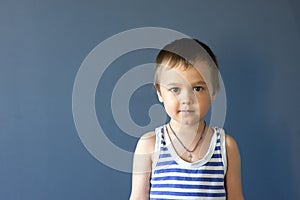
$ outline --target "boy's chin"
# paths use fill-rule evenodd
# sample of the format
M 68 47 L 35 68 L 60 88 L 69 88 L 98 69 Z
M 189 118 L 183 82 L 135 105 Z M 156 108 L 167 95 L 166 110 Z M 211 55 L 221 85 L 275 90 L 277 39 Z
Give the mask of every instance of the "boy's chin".
M 199 125 L 200 121 L 199 119 L 182 119 L 181 121 L 181 125 L 191 126 L 198 125 Z

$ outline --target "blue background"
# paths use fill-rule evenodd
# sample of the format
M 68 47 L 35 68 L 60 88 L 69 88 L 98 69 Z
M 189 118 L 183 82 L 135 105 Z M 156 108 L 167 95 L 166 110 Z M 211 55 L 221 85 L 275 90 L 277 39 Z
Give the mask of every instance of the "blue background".
M 93 0 L 82 1 L 60 0 L 46 1 L 22 0 L 0 0 L 0 7 L 0 143 L 0 199 L 12 200 L 25 199 L 31 200 L 38 199 L 128 199 L 130 192 L 131 174 L 117 171 L 102 164 L 87 151 L 79 139 L 73 120 L 72 111 L 72 89 L 76 74 L 83 60 L 92 49 L 102 41 L 115 34 L 133 28 L 151 26 L 170 28 L 202 40 L 210 46 L 218 57 L 226 89 L 228 109 L 225 128 L 239 143 L 242 159 L 243 188 L 246 199 L 300 199 L 300 164 L 299 157 L 300 147 L 299 108 L 300 96 L 299 69 L 300 35 L 300 3 L 296 0 L 266 0 L 240 1 L 236 0 L 188 1 L 118 1 L 104 2 Z M 123 72 L 120 67 L 126 68 L 154 60 L 156 51 L 139 51 L 121 58 L 106 72 L 106 86 L 97 86 L 103 91 L 107 91 L 107 96 L 96 97 L 99 121 L 110 134 L 109 138 L 117 145 L 132 152 L 137 138 L 128 137 L 117 128 L 109 110 L 105 104 L 109 99 L 114 82 Z M 131 112 L 137 124 L 147 124 L 147 110 L 143 109 L 145 104 L 150 105 L 157 101 L 149 85 L 139 89 L 132 98 Z M 149 95 L 141 101 L 143 95 Z

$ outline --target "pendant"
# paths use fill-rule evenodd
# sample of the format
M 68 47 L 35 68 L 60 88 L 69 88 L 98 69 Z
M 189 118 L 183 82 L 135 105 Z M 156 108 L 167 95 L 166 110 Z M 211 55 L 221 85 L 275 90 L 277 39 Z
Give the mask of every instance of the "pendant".
M 188 158 L 191 163 L 192 158 L 192 154 L 190 153 L 189 152 Z

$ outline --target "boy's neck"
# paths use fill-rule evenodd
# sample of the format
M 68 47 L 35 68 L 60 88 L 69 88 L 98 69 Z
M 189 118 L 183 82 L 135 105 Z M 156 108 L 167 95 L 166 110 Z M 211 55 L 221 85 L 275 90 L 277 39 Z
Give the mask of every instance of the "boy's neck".
M 173 129 L 179 137 L 180 136 L 185 136 L 189 135 L 194 136 L 202 132 L 203 128 L 204 128 L 205 124 L 204 120 L 199 121 L 198 123 L 190 124 L 181 124 L 173 120 L 172 120 L 169 122 Z

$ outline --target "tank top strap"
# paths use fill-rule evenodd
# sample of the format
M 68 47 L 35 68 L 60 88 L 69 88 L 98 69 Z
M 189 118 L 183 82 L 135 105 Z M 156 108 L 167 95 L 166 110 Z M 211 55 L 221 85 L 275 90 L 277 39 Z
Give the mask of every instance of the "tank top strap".
M 156 140 L 155 145 L 153 156 L 152 169 L 153 170 L 154 170 L 157 164 L 160 154 L 160 153 L 161 148 L 164 148 L 166 143 L 165 142 L 165 133 L 164 135 L 165 129 L 165 125 L 163 125 L 155 129 Z
M 215 129 L 217 133 L 217 137 L 220 142 L 221 151 L 222 159 L 224 166 L 224 175 L 226 174 L 227 168 L 227 160 L 226 143 L 226 137 L 225 130 L 223 128 L 215 127 L 213 128 Z

